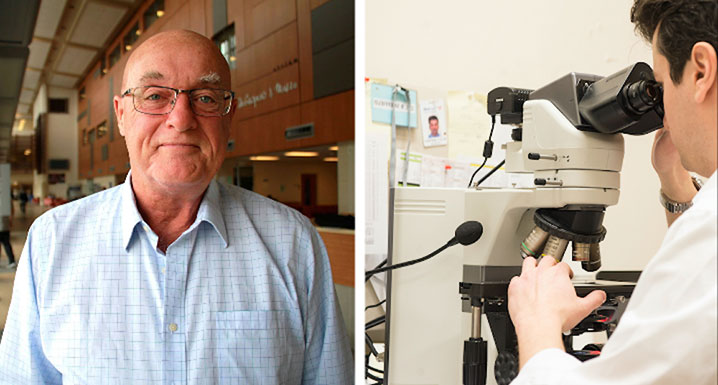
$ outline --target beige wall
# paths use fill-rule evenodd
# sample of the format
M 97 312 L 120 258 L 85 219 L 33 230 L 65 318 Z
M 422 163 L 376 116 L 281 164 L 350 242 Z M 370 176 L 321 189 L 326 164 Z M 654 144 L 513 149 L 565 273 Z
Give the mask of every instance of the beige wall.
M 349 142 L 342 142 L 338 144 L 338 150 L 337 154 L 338 160 L 337 166 L 338 184 L 338 214 L 347 215 L 354 215 L 355 213 L 355 160 L 354 141 Z
M 254 162 L 254 191 L 265 196 L 271 195 L 276 199 L 283 202 L 301 202 L 301 174 L 317 174 L 317 205 L 337 205 L 337 163 L 312 160 L 294 160 L 292 161 L 260 162 Z
M 34 177 L 32 173 L 19 173 L 11 172 L 11 182 L 14 186 L 15 184 L 22 185 L 29 185 L 33 184 L 34 180 Z

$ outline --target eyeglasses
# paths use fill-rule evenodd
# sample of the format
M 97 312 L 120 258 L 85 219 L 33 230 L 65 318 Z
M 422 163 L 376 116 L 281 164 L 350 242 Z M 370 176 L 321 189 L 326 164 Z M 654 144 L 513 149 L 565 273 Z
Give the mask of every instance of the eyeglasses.
M 151 115 L 162 115 L 169 114 L 175 106 L 178 95 L 182 93 L 187 93 L 189 98 L 191 108 L 194 113 L 199 116 L 223 116 L 229 113 L 234 96 L 234 92 L 228 90 L 207 88 L 184 90 L 160 86 L 143 86 L 127 89 L 122 95 L 122 97 L 132 95 L 134 109 L 139 112 Z

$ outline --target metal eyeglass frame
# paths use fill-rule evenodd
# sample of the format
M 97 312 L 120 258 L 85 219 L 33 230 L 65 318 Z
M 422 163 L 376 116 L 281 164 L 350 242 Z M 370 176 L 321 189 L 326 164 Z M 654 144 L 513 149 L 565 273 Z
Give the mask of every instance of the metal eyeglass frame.
M 176 104 L 177 99 L 181 93 L 187 93 L 188 95 L 190 106 L 192 111 L 195 115 L 209 117 L 218 117 L 227 115 L 231 109 L 232 103 L 235 97 L 235 93 L 233 91 L 219 88 L 206 88 L 184 89 L 179 89 L 163 86 L 140 86 L 129 88 L 121 94 L 122 98 L 131 94 L 133 98 L 133 109 L 139 113 L 158 116 L 170 114 L 173 110 Z M 175 95 L 173 100 L 170 103 L 172 107 L 167 112 L 161 113 L 150 113 L 138 110 L 134 101 L 135 96 L 133 91 L 140 88 L 150 88 L 150 87 L 166 89 L 174 91 Z M 221 114 L 217 115 L 208 115 L 197 113 L 194 108 L 194 104 L 190 96 L 192 92 L 199 90 L 216 90 L 230 93 L 230 99 L 229 104 Z

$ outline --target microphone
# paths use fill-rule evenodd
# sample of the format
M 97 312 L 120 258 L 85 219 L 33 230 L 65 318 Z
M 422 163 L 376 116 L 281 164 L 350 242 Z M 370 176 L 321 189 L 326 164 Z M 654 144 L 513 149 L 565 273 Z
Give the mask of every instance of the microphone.
M 455 231 L 455 236 L 448 243 L 450 247 L 459 243 L 465 246 L 470 245 L 476 242 L 481 236 L 483 232 L 483 227 L 481 223 L 477 221 L 466 221 L 458 227 Z
M 437 250 L 424 257 L 388 266 L 378 267 L 365 273 L 365 281 L 375 274 L 382 272 L 412 265 L 429 259 L 433 257 L 449 247 L 459 244 L 466 246 L 473 244 L 480 238 L 483 232 L 483 227 L 479 221 L 467 221 L 458 226 L 455 231 L 455 236 Z

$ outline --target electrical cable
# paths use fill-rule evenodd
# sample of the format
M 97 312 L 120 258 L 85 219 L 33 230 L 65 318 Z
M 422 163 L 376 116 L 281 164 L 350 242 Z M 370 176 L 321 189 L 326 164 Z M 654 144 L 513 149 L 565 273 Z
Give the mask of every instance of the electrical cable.
M 378 381 L 382 384 L 383 384 L 383 378 L 382 378 L 375 376 L 367 371 L 365 373 L 367 377 L 373 380 Z
M 492 123 L 489 137 L 487 141 L 485 141 L 484 146 L 483 154 L 484 158 L 483 163 L 479 167 L 472 175 L 469 183 L 468 188 L 471 188 L 474 179 L 478 172 L 483 168 L 487 161 L 492 155 L 493 147 L 493 143 L 491 140 L 494 131 L 496 119 L 496 115 L 491 115 Z
M 447 248 L 451 246 L 448 243 L 426 256 L 394 265 L 386 266 L 376 269 L 365 272 L 365 277 L 368 278 L 375 274 L 390 270 L 396 269 L 416 264 L 427 260 L 435 256 Z
M 386 302 L 386 299 L 383 300 L 376 304 L 367 306 L 365 307 L 365 311 L 371 308 L 379 307 L 380 306 Z
M 384 374 L 383 373 L 385 372 L 382 370 L 378 369 L 368 365 L 367 366 L 368 369 L 376 372 Z
M 368 334 L 368 333 L 365 332 L 365 342 L 369 348 L 370 349 L 370 353 L 372 354 L 376 357 L 378 357 L 379 354 L 374 345 L 373 341 Z
M 503 160 L 489 172 L 477 182 L 476 186 L 478 186 L 492 175 L 497 171 L 505 164 L 505 160 Z
M 380 325 L 385 322 L 385 315 L 381 315 L 383 316 L 378 317 L 373 320 L 366 323 L 365 326 L 365 330 L 367 330 L 379 325 Z
M 384 379 L 376 376 L 370 373 L 369 372 L 370 369 L 375 371 L 379 371 L 382 373 L 382 377 L 383 377 L 383 371 L 377 370 L 379 369 L 374 368 L 369 365 L 369 361 L 371 354 L 371 353 L 365 355 L 365 379 L 369 378 L 378 382 L 372 385 L 383 385 L 384 381 Z
M 473 182 L 473 180 L 477 173 L 483 168 L 486 163 L 488 159 L 489 158 L 484 158 L 484 159 L 481 165 L 476 169 L 472 175 L 468 186 L 466 186 L 470 189 Z
M 374 268 L 375 269 L 381 268 L 382 267 L 387 263 L 388 259 L 386 257 L 381 263 Z M 372 275 L 367 275 L 369 276 L 365 276 L 365 282 L 366 282 L 370 279 Z
M 375 274 L 412 265 L 422 262 L 431 258 L 438 254 L 447 248 L 460 243 L 465 246 L 472 244 L 480 238 L 483 232 L 483 227 L 479 221 L 466 221 L 457 227 L 455 231 L 455 236 L 448 241 L 447 243 L 428 255 L 420 258 L 407 261 L 393 265 L 378 268 L 365 272 L 365 281 Z

